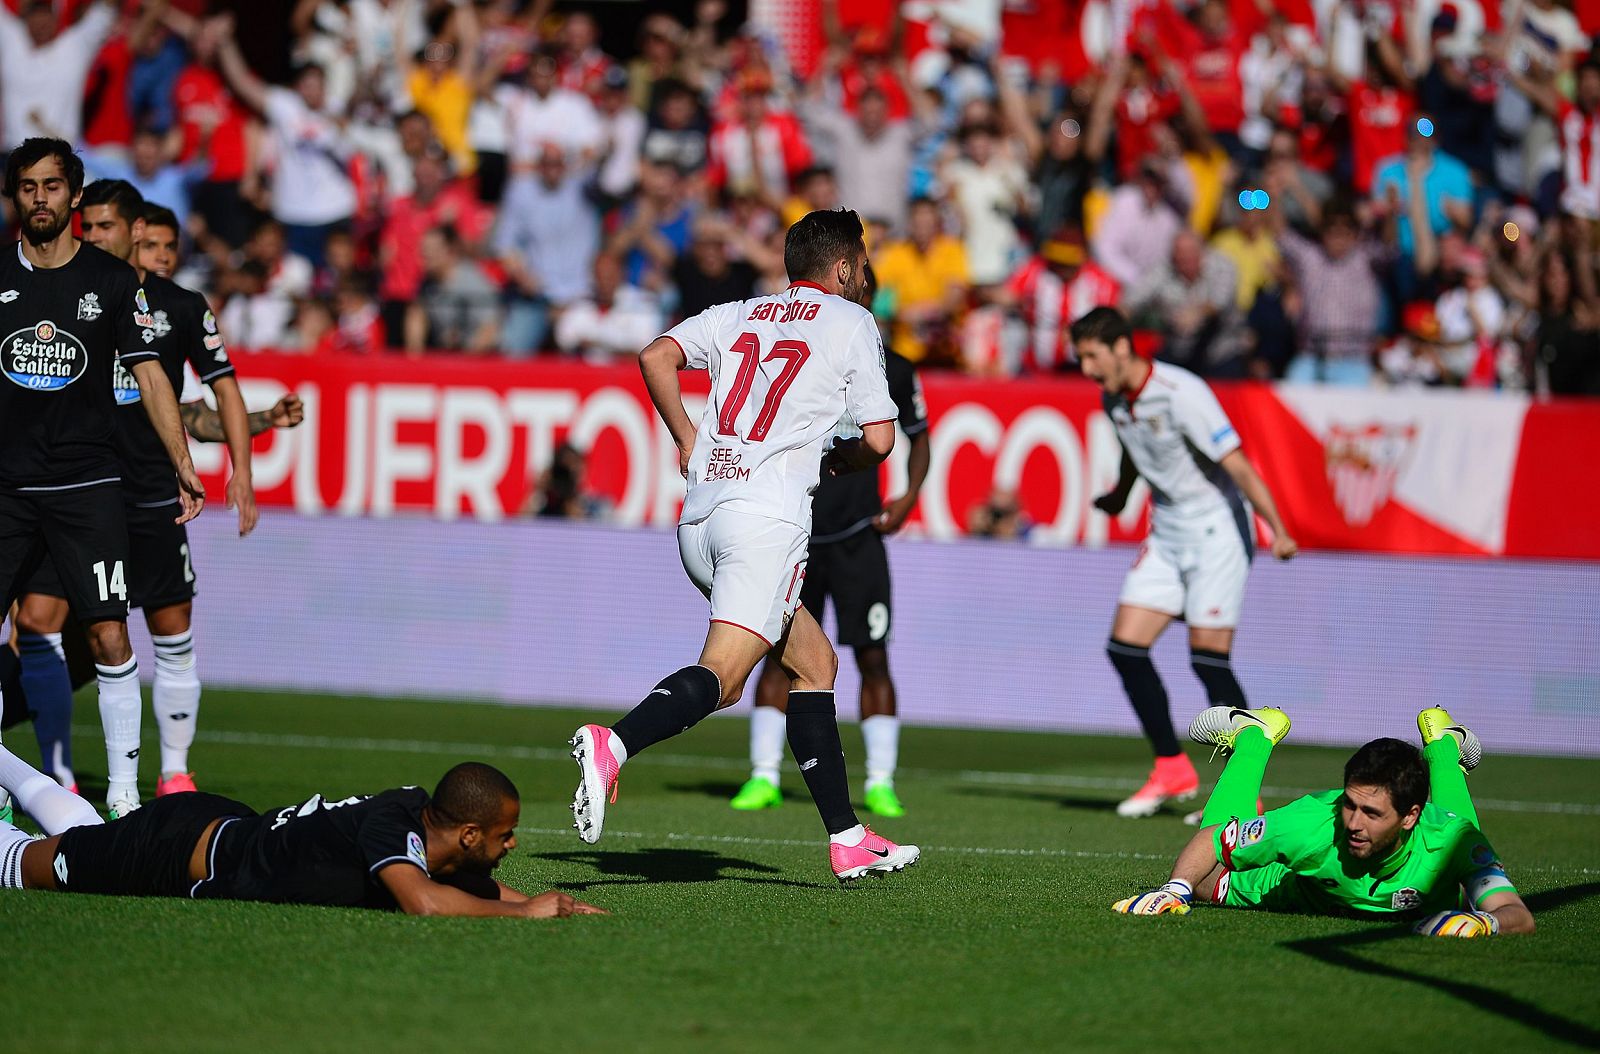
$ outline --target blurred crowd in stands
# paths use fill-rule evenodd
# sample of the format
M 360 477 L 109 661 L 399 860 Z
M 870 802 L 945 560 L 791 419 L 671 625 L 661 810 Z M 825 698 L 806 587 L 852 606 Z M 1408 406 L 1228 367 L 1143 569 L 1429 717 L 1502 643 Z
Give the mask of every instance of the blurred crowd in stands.
M 232 345 L 297 351 L 612 358 L 632 354 L 674 320 L 714 303 L 784 288 L 783 232 L 807 210 L 845 206 L 865 217 L 890 346 L 923 366 L 998 377 L 1074 369 L 1064 324 L 1095 305 L 1118 304 L 1136 319 L 1142 350 L 1214 378 L 1273 378 L 1344 385 L 1465 386 L 1561 394 L 1600 394 L 1600 58 L 1591 53 L 1600 2 L 1546 0 L 924 0 L 772 0 L 816 30 L 815 47 L 795 47 L 792 27 L 751 23 L 743 6 L 700 0 L 681 21 L 642 2 L 568 7 L 550 0 L 299 0 L 245 34 L 246 6 L 202 0 L 0 0 L 0 148 L 46 133 L 80 143 L 91 177 L 125 179 L 181 217 L 190 249 L 179 280 L 210 294 Z M 594 10 L 629 25 L 610 55 Z

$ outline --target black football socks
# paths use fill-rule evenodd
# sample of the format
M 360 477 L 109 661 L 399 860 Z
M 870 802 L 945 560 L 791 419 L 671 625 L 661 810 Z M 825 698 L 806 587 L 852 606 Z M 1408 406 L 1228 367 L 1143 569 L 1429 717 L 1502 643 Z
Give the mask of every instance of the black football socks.
M 675 672 L 665 678 L 631 711 L 610 728 L 620 738 L 630 757 L 657 743 L 682 733 L 718 709 L 722 691 L 719 677 L 706 666 L 692 665 Z
M 788 696 L 786 729 L 789 745 L 828 833 L 834 835 L 855 828 L 859 822 L 849 800 L 848 777 L 837 721 L 833 690 L 815 691 L 791 691 Z
M 1150 658 L 1149 649 L 1120 641 L 1113 637 L 1108 641 L 1107 654 L 1122 679 L 1125 690 L 1148 739 L 1158 757 L 1173 757 L 1180 752 L 1170 713 L 1167 693 Z
M 1211 705 L 1222 705 L 1238 708 L 1248 708 L 1245 696 L 1231 666 L 1230 654 L 1225 652 L 1191 648 L 1191 667 L 1204 686 Z

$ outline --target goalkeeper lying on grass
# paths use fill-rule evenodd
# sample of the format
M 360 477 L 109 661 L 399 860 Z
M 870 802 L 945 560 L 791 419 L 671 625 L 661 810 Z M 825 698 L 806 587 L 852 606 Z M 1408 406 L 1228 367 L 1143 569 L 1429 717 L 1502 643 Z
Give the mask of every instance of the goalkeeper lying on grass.
M 1169 881 L 1159 889 L 1117 902 L 1114 911 L 1137 915 L 1187 914 L 1194 898 L 1228 906 L 1321 914 L 1388 914 L 1417 918 L 1415 933 L 1434 936 L 1473 937 L 1534 931 L 1535 922 L 1479 827 L 1464 775 L 1482 756 L 1476 737 L 1439 708 L 1423 710 L 1418 719 L 1424 751 L 1396 739 L 1376 739 L 1359 749 L 1345 765 L 1343 788 L 1305 796 L 1263 816 L 1254 815 L 1271 749 L 1289 733 L 1290 719 L 1278 709 L 1244 710 L 1218 706 L 1202 712 L 1190 727 L 1190 737 L 1231 753 L 1204 811 L 1201 829 L 1178 856 Z

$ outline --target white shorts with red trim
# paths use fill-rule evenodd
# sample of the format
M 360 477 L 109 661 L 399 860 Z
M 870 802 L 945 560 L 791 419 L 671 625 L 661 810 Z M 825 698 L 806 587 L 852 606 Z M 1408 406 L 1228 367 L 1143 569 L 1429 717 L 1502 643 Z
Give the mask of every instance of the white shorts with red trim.
M 808 531 L 781 520 L 718 508 L 698 523 L 680 525 L 677 536 L 683 565 L 692 581 L 711 602 L 711 620 L 731 624 L 762 637 L 770 645 L 780 640 L 800 603 L 809 543 Z
M 1192 628 L 1235 628 L 1239 623 L 1252 554 L 1251 541 L 1232 512 L 1226 511 L 1203 518 L 1179 531 L 1155 531 L 1146 539 L 1124 581 L 1118 603 L 1149 609 L 1184 618 Z

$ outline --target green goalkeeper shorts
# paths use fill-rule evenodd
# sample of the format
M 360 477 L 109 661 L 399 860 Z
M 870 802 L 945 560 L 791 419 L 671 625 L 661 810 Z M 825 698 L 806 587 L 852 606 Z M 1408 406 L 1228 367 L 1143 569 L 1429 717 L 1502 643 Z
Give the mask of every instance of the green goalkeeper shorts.
M 1304 879 L 1290 871 L 1285 865 L 1274 863 L 1262 867 L 1243 871 L 1224 871 L 1213 897 L 1214 902 L 1225 906 L 1270 911 L 1305 913 L 1318 911 L 1320 906 L 1307 895 Z

